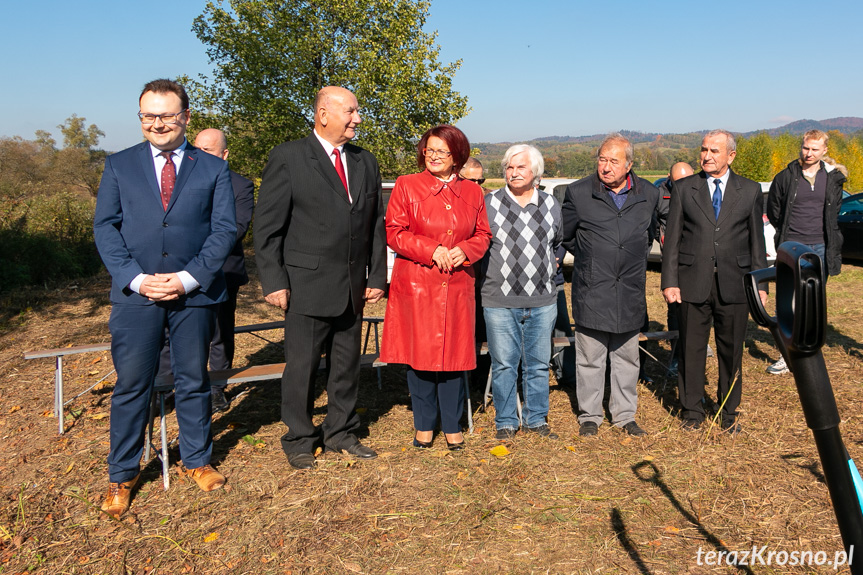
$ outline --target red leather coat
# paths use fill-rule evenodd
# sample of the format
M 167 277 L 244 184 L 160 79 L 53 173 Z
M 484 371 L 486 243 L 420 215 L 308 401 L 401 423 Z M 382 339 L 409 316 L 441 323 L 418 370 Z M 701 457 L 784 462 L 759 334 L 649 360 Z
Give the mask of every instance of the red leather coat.
M 392 274 L 381 348 L 381 360 L 390 363 L 406 364 L 417 370 L 430 371 L 453 371 L 472 370 L 476 366 L 474 337 L 475 323 L 475 274 L 473 265 L 487 252 L 491 236 L 481 189 L 478 185 L 458 177 L 446 184 L 426 171 L 418 174 L 398 177 L 390 198 L 385 219 L 387 243 L 397 254 Z M 450 272 L 441 272 L 432 260 L 432 254 L 439 245 L 449 248 L 460 246 L 469 261 Z

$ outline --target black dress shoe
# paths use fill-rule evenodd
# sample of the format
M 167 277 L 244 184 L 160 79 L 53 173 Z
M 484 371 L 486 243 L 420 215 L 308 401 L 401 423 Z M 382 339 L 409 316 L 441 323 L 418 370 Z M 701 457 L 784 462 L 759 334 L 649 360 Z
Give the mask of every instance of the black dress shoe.
M 629 435 L 639 437 L 648 435 L 634 420 L 621 427 Z
M 362 459 L 372 459 L 377 457 L 377 453 L 372 449 L 358 442 L 357 442 L 341 450 Z
M 220 387 L 211 387 L 211 400 L 212 412 L 214 413 L 229 410 L 230 404 L 224 392 L 224 389 Z
M 433 440 L 427 442 L 418 440 L 415 434 L 413 441 L 413 446 L 419 448 L 424 449 L 428 449 L 432 447 L 433 445 Z
M 588 421 L 580 425 L 579 432 L 579 436 L 583 437 L 587 437 L 596 436 L 598 432 L 598 427 L 596 423 Z
M 287 456 L 289 464 L 296 469 L 305 470 L 312 469 L 315 464 L 315 459 L 313 454 L 309 453 L 289 453 Z
M 699 430 L 702 424 L 702 421 L 694 419 L 685 419 L 682 424 L 682 428 L 687 431 L 695 431 Z
M 730 435 L 735 436 L 740 433 L 742 430 L 741 424 L 737 423 L 736 418 L 729 420 L 722 420 L 722 428 L 723 432 L 729 433 Z
M 463 440 L 459 442 L 454 442 L 452 443 L 445 437 L 448 450 L 453 451 L 459 451 L 465 449 L 465 441 Z

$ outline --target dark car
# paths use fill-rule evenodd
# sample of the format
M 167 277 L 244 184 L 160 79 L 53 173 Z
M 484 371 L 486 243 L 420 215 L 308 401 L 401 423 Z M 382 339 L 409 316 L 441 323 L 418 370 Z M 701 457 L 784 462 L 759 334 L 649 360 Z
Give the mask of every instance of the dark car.
M 842 249 L 842 255 L 843 259 L 863 260 L 863 193 L 859 193 L 847 197 L 842 200 L 839 212 L 838 221 L 839 227 L 844 239 Z

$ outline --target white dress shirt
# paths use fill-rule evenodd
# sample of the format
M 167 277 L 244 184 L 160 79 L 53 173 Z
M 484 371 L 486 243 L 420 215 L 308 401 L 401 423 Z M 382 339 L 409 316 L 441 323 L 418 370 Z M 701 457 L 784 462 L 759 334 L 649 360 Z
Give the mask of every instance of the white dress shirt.
M 335 158 L 333 154 L 333 149 L 339 149 L 340 159 L 346 178 L 346 182 L 349 181 L 346 157 L 344 153 L 344 145 L 336 147 L 324 139 L 314 130 L 312 131 L 323 147 L 332 164 L 335 169 Z M 348 184 L 347 189 L 348 200 L 352 203 L 352 198 Z
M 166 164 L 167 160 L 162 154 L 162 151 L 151 144 L 150 149 L 154 162 L 155 174 L 157 183 L 161 193 L 161 176 L 162 170 Z M 179 280 L 181 281 L 187 294 L 201 286 L 190 273 L 184 270 L 176 271 Z M 172 152 L 172 159 L 175 166 L 175 173 L 179 174 L 181 164 L 183 160 L 187 143 L 184 137 L 182 144 Z M 133 279 L 129 286 L 132 291 L 140 294 L 140 287 L 147 274 L 141 273 Z

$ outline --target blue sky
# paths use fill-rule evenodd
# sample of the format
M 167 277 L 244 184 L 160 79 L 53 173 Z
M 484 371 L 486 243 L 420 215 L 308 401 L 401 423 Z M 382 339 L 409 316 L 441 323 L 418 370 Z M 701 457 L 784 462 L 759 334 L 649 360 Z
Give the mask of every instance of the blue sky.
M 472 141 L 519 141 L 545 136 L 585 135 L 623 129 L 662 132 L 681 132 L 721 127 L 737 131 L 775 127 L 796 119 L 863 115 L 863 49 L 859 39 L 863 2 L 731 1 L 725 3 L 557 0 L 433 0 L 426 29 L 437 30 L 442 62 L 464 60 L 453 82 L 456 89 L 468 97 L 472 112 L 458 124 Z M 116 151 L 141 140 L 136 117 L 138 92 L 146 80 L 187 74 L 193 77 L 211 71 L 204 48 L 191 31 L 192 19 L 203 11 L 205 0 L 185 0 L 163 5 L 137 1 L 33 0 L 5 3 L 0 24 L 0 71 L 2 75 L 0 135 L 32 138 L 36 129 L 50 130 L 60 141 L 58 125 L 74 112 L 107 133 L 101 147 Z

